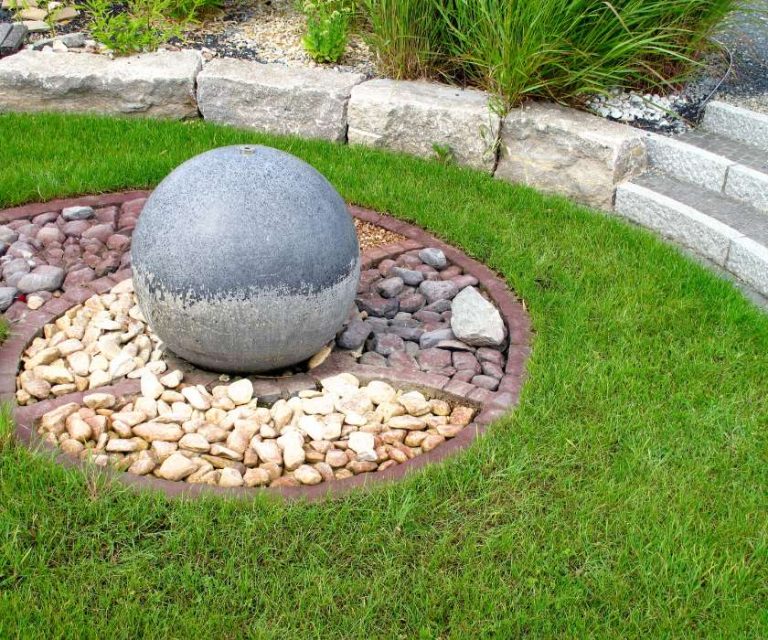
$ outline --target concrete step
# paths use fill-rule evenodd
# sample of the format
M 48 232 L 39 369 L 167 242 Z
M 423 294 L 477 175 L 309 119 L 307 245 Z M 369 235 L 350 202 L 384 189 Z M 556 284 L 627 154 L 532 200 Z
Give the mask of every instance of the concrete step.
M 617 187 L 615 210 L 617 214 L 652 230 L 709 260 L 746 283 L 763 296 L 768 296 L 768 215 L 730 196 L 715 194 L 695 185 L 663 174 L 650 173 Z
M 651 167 L 683 182 L 690 183 L 714 193 L 724 195 L 764 212 L 768 212 L 768 154 L 761 148 L 706 130 L 696 130 L 673 138 L 650 133 L 647 139 L 648 160 Z
M 707 105 L 701 125 L 701 129 L 735 140 L 746 143 L 764 151 L 768 151 L 768 114 L 760 113 L 718 101 L 712 101 Z

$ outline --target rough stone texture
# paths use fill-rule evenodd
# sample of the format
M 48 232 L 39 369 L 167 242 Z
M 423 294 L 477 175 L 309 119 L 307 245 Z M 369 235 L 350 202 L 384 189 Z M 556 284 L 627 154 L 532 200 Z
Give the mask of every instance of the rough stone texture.
M 642 226 L 652 229 L 706 257 L 721 266 L 725 266 L 732 240 L 744 235 L 719 221 L 665 195 L 656 192 L 643 186 L 628 183 L 617 188 L 615 211 L 619 214 Z
M 159 185 L 145 206 L 133 236 L 132 261 L 136 291 L 145 317 L 171 350 L 190 361 L 207 368 L 232 372 L 264 371 L 294 364 L 312 356 L 337 335 L 353 303 L 360 271 L 359 248 L 355 229 L 345 204 L 327 180 L 309 165 L 286 153 L 266 147 L 232 146 L 206 152 L 181 165 Z
M 727 269 L 752 286 L 764 296 L 768 296 L 768 248 L 747 237 L 742 237 L 733 241 L 731 247 L 726 266 Z
M 0 287 L 0 312 L 5 311 L 13 302 L 18 291 L 16 287 Z
M 7 24 L 0 24 L 0 58 L 17 52 L 22 47 L 28 31 L 28 28 L 24 25 L 19 23 Z
M 60 287 L 66 274 L 62 268 L 47 265 L 43 265 L 35 268 L 32 272 L 26 274 L 18 281 L 17 286 L 22 293 L 29 293 L 37 291 L 54 291 Z
M 347 105 L 353 87 L 365 79 L 362 75 L 323 69 L 292 68 L 282 64 L 264 64 L 232 59 L 216 59 L 206 65 L 198 77 L 197 96 L 200 110 L 206 120 L 278 134 L 288 134 L 339 141 L 346 140 L 347 116 Z
M 483 347 L 498 346 L 503 343 L 505 335 L 503 320 L 497 309 L 473 287 L 465 287 L 453 300 L 452 305 L 451 328 L 458 339 L 472 346 Z
M 768 174 L 762 172 L 755 169 L 737 164 L 729 168 L 725 184 L 724 193 L 763 211 L 768 213 Z
M 725 183 L 728 167 L 734 163 L 724 157 L 690 144 L 656 134 L 649 134 L 646 141 L 649 165 L 662 171 L 667 174 L 684 181 L 690 182 L 712 191 L 721 192 Z
M 202 65 L 201 54 L 192 51 L 176 52 L 160 52 L 110 60 L 107 56 L 83 53 L 50 55 L 44 52 L 25 50 L 17 54 L 0 60 L 0 111 L 55 111 L 148 116 L 180 119 L 198 116 L 194 93 L 195 78 Z
M 511 182 L 525 184 L 544 191 L 567 196 L 589 205 L 609 210 L 612 206 L 615 186 L 622 181 L 642 172 L 646 165 L 646 155 L 642 132 L 627 126 L 609 122 L 596 116 L 551 104 L 537 103 L 514 110 L 507 115 L 502 126 L 501 155 L 495 176 Z
M 362 83 L 352 89 L 348 112 L 348 142 L 387 148 L 427 158 L 438 158 L 437 148 L 445 150 L 457 163 L 492 172 L 495 162 L 495 147 L 500 125 L 500 118 L 490 110 L 488 103 L 489 97 L 483 92 L 418 81 L 399 81 L 379 79 Z
M 768 114 L 760 113 L 718 101 L 713 101 L 707 104 L 701 126 L 705 129 L 760 148 L 768 152 Z

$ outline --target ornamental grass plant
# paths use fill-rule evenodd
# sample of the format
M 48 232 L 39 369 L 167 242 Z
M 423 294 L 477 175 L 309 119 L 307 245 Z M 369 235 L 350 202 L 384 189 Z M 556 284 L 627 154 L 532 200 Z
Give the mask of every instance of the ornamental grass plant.
M 572 102 L 587 94 L 603 92 L 615 86 L 644 88 L 678 82 L 695 67 L 702 54 L 712 46 L 709 38 L 722 19 L 738 5 L 737 0 L 616 0 L 612 2 L 591 0 L 362 0 L 373 33 L 371 40 L 384 72 L 403 79 L 442 75 L 454 82 L 475 85 L 500 95 L 507 106 L 513 106 L 532 96 Z

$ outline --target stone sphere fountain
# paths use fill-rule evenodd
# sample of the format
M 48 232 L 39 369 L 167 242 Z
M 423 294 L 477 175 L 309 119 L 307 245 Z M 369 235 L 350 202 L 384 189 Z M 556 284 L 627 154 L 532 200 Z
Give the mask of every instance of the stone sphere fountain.
M 235 373 L 267 371 L 295 364 L 312 356 L 336 336 L 353 304 L 360 272 L 359 248 L 354 225 L 342 198 L 318 171 L 290 154 L 265 146 L 229 146 L 203 153 L 182 164 L 161 182 L 146 204 L 133 235 L 132 262 L 134 283 L 139 303 L 151 327 L 175 354 L 204 368 Z

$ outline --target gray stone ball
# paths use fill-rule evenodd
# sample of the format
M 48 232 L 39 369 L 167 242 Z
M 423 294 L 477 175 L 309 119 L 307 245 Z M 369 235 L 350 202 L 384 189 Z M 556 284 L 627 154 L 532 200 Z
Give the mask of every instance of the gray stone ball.
M 360 253 L 354 224 L 342 198 L 317 170 L 290 154 L 265 146 L 229 146 L 202 153 L 181 165 L 162 181 L 146 203 L 133 234 L 132 261 L 134 284 L 140 306 L 151 327 L 173 353 L 203 368 L 233 373 L 262 372 L 296 364 L 312 356 L 333 339 L 347 317 L 354 302 L 360 271 Z

